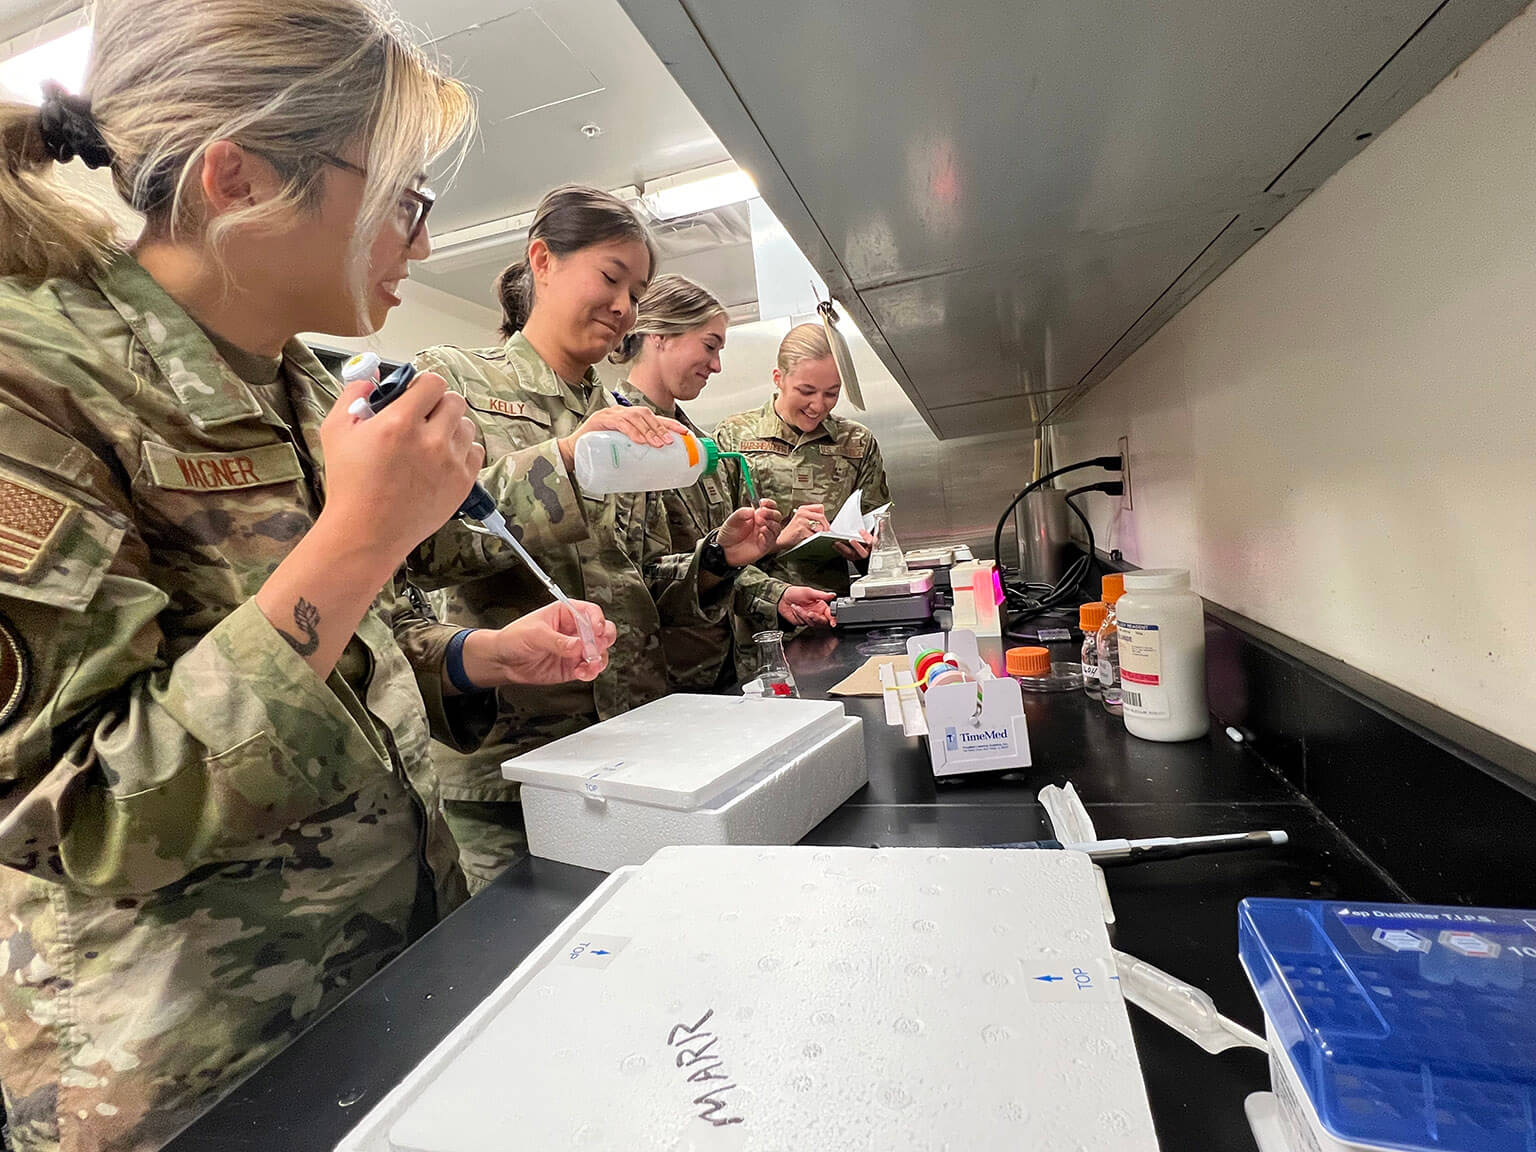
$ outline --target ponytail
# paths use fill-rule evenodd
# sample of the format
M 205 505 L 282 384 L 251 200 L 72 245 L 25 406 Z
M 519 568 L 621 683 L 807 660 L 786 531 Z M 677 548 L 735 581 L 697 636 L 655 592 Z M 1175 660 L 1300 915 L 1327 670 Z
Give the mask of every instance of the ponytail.
M 532 273 L 526 258 L 507 267 L 497 278 L 495 288 L 497 298 L 502 310 L 503 320 L 500 331 L 503 337 L 509 338 L 525 326 L 532 308 Z
M 10 102 L 0 103 L 0 237 L 0 274 L 38 280 L 56 277 L 79 277 L 102 266 L 115 248 L 116 226 L 103 210 L 60 185 L 54 166 L 78 156 L 94 169 L 110 162 L 110 155 L 90 114 L 88 103 L 51 86 L 42 107 Z
M 645 334 L 631 329 L 621 340 L 617 347 L 608 357 L 609 362 L 616 365 L 623 365 L 633 362 L 638 356 L 642 346 Z

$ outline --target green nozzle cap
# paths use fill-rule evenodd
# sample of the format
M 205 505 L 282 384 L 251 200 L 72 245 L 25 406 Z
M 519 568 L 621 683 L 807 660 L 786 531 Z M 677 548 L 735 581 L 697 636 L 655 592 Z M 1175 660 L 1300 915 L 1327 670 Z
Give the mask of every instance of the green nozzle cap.
M 720 459 L 725 458 L 736 460 L 741 467 L 744 484 L 751 503 L 755 508 L 758 499 L 750 465 L 744 454 L 737 452 L 722 452 L 711 437 L 697 437 L 703 445 L 706 459 L 705 475 L 715 474 Z

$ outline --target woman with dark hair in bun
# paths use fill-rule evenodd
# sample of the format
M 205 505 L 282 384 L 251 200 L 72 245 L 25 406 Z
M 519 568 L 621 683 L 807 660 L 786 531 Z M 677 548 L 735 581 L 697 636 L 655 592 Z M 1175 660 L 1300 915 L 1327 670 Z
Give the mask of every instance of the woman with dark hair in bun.
M 567 593 L 597 605 L 618 630 L 607 670 L 589 683 L 500 691 L 497 721 L 486 742 L 473 754 L 437 749 L 447 818 L 473 892 L 524 853 L 526 843 L 516 785 L 501 777 L 502 761 L 666 694 L 667 667 L 661 641 L 662 625 L 718 624 L 729 617 L 735 575 L 773 547 L 782 525 L 772 504 L 738 510 L 686 552 L 673 549 L 661 492 L 580 497 L 588 535 L 572 544 L 534 541 L 530 551 Z M 476 351 L 441 345 L 417 354 L 418 369 L 442 376 L 466 400 L 490 469 L 537 444 L 546 448 L 534 467 L 571 473 L 575 441 L 592 430 L 619 430 L 637 442 L 663 445 L 686 429 L 642 407 L 619 405 L 598 380 L 592 366 L 612 352 L 634 325 L 638 303 L 654 274 L 655 252 L 644 226 L 630 206 L 608 193 L 577 185 L 550 191 L 535 211 L 525 257 L 504 271 L 497 284 L 505 343 Z M 548 592 L 524 568 L 491 567 L 476 575 L 467 557 L 445 564 L 441 538 L 424 543 L 411 568 L 442 618 L 492 629 L 548 600 Z M 397 634 L 408 653 L 424 625 L 414 619 Z M 463 578 L 447 586 L 439 574 L 455 566 L 465 569 Z M 499 546 L 486 542 L 488 558 Z

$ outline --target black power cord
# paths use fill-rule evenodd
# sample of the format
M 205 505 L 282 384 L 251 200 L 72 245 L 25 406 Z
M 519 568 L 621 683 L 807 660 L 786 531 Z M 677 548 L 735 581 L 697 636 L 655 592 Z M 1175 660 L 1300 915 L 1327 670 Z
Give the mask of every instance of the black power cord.
M 1088 492 L 1101 492 L 1116 496 L 1124 492 L 1124 482 L 1116 480 L 1082 485 L 1064 494 L 1063 499 L 1081 523 L 1087 536 L 1087 551 L 1072 562 L 1055 584 L 1031 584 L 1021 580 L 1016 588 L 1003 581 L 1006 603 L 1014 610 L 1003 629 L 1008 636 L 1018 636 L 1013 627 L 1038 616 L 1062 616 L 1075 609 L 1083 582 L 1092 572 L 1097 554 L 1094 527 L 1073 498 Z M 1005 523 L 1023 499 L 1056 476 L 1086 468 L 1099 467 L 1119 473 L 1123 464 L 1119 456 L 1098 456 L 1056 470 L 1043 476 L 1017 495 L 998 520 L 992 543 L 999 557 Z
M 1118 472 L 1123 468 L 1122 458 L 1117 454 L 1080 461 L 1049 472 L 1027 486 L 1011 501 L 998 520 L 994 534 L 994 557 L 999 573 L 1003 570 L 1001 551 L 1001 541 L 1003 530 L 1010 516 L 1025 497 L 1061 475 L 1082 469 L 1095 467 Z
M 1096 484 L 1086 484 L 1065 494 L 1066 504 L 1083 524 L 1083 529 L 1087 534 L 1087 551 L 1072 562 L 1054 585 L 1026 585 L 1020 613 L 1008 620 L 1008 629 L 1038 616 L 1072 610 L 1078 603 L 1078 595 L 1088 574 L 1094 569 L 1094 562 L 1097 557 L 1097 543 L 1094 538 L 1094 527 L 1072 498 L 1088 492 L 1102 492 L 1110 496 L 1120 496 L 1126 486 L 1122 481 L 1101 481 Z M 1039 596 L 1028 596 L 1032 588 L 1045 588 Z

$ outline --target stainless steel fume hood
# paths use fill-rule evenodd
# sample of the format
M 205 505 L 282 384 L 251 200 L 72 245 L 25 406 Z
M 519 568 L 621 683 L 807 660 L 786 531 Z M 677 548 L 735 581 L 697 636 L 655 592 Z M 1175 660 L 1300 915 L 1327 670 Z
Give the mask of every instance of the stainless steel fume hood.
M 1194 0 L 1136 4 L 1106 0 L 821 2 L 817 0 L 621 0 L 624 8 L 855 320 L 938 437 L 1033 427 L 1059 417 L 1286 214 L 1518 12 L 1527 0 Z

